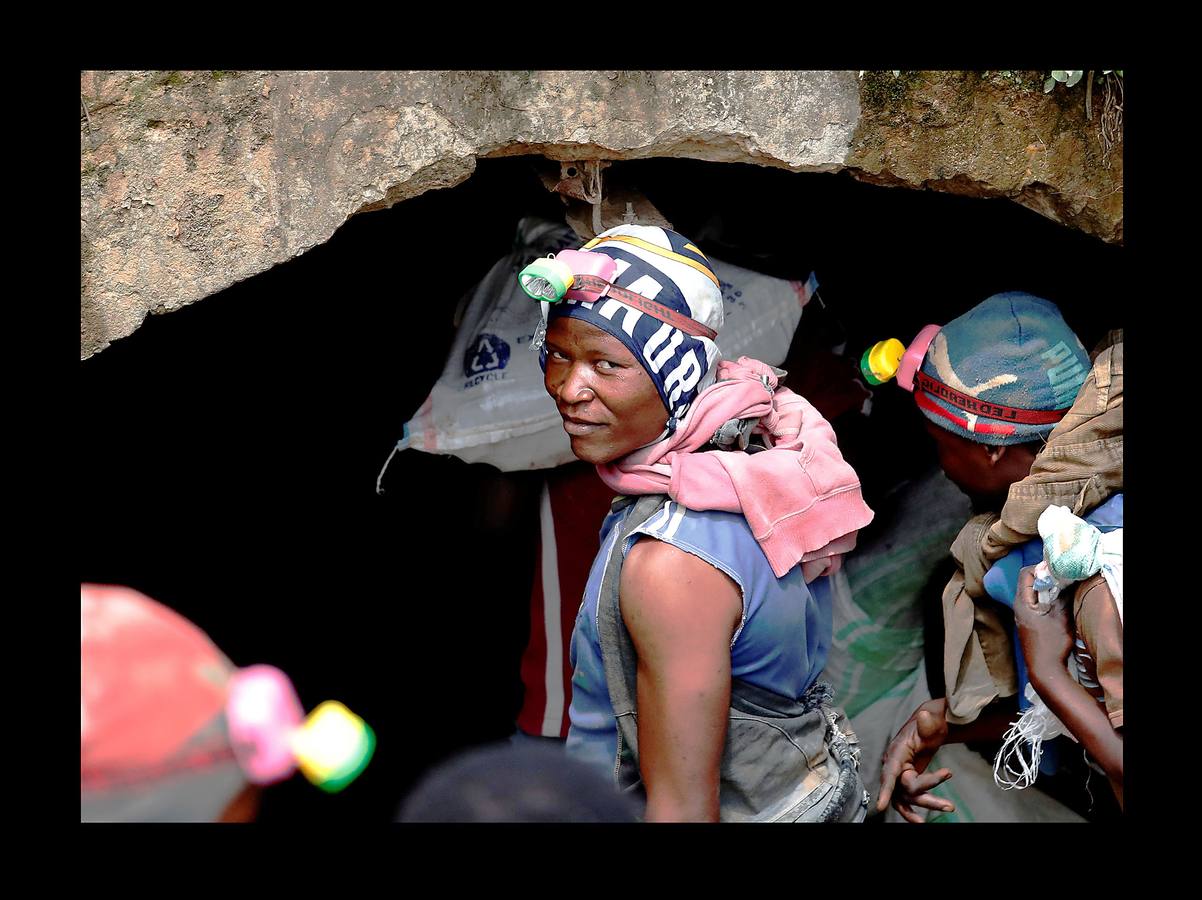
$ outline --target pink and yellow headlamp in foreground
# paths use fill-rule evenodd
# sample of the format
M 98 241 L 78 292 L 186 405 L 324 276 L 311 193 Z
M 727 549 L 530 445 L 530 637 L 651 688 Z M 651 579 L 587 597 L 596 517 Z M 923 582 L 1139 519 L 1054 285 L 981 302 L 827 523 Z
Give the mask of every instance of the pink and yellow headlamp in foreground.
M 371 728 L 342 704 L 334 701 L 323 702 L 306 717 L 292 683 L 280 669 L 266 665 L 255 665 L 238 671 L 230 678 L 226 708 L 227 725 L 236 757 L 249 781 L 262 785 L 280 781 L 292 775 L 298 767 L 308 780 L 327 792 L 338 792 L 351 783 L 365 768 L 374 752 L 375 736 Z

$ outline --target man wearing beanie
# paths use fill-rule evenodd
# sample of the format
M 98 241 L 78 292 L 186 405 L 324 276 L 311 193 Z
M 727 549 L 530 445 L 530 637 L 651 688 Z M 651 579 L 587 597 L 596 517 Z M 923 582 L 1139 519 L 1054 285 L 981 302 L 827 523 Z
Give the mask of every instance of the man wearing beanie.
M 644 799 L 646 821 L 862 820 L 869 800 L 857 774 L 858 741 L 819 676 L 831 641 L 831 594 L 827 579 L 873 514 L 863 502 L 855 473 L 840 456 L 831 426 L 806 401 L 778 385 L 783 373 L 755 360 L 722 361 L 719 347 L 724 308 L 718 282 L 703 251 L 680 234 L 655 226 L 623 225 L 556 259 L 575 266 L 571 289 L 543 304 L 545 382 L 578 458 L 596 465 L 600 477 L 618 496 L 601 527 L 601 549 L 591 569 L 572 637 L 570 657 L 574 670 L 567 750 L 633 797 Z
M 1024 292 L 996 294 L 937 331 L 929 344 L 913 383 L 914 396 L 947 477 L 972 498 L 977 514 L 964 527 L 950 549 L 958 567 L 942 595 L 944 627 L 943 668 L 946 696 L 922 704 L 886 749 L 878 807 L 882 811 L 891 803 L 908 822 L 924 821 L 914 807 L 950 811 L 954 806 L 928 792 L 951 775 L 949 769 L 926 773 L 932 755 L 945 742 L 998 738 L 1015 717 L 1014 702 L 1026 677 L 1016 659 L 1008 608 L 1014 607 L 1019 567 L 1042 557 L 1036 522 L 1047 506 L 1062 505 L 1101 528 L 1122 526 L 1122 332 L 1112 332 L 1091 357 L 1052 303 Z

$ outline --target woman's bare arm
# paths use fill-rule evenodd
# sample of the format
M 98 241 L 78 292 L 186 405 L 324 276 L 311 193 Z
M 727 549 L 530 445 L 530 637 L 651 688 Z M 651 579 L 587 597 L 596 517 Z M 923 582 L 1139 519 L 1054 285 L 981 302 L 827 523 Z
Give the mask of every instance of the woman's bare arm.
M 640 768 L 647 793 L 646 821 L 718 821 L 719 768 L 726 735 L 731 686 L 730 643 L 742 617 L 742 596 L 737 584 L 724 573 L 695 556 L 655 539 L 642 539 L 628 553 L 622 569 L 620 589 L 621 612 L 638 654 L 637 677 L 638 729 Z

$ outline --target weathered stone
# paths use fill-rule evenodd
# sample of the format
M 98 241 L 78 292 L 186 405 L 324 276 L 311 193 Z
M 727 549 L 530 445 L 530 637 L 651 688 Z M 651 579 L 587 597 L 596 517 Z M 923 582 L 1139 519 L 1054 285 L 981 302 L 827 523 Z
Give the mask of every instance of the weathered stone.
M 479 158 L 537 153 L 559 161 L 669 157 L 745 162 L 808 172 L 850 169 L 859 177 L 881 183 L 1012 198 L 1050 217 L 1114 241 L 1122 239 L 1121 149 L 1102 167 L 1087 124 L 1067 97 L 992 85 L 973 73 L 907 74 L 881 91 L 881 76 L 841 72 L 84 72 L 80 92 L 89 113 L 81 118 L 81 357 L 86 358 L 136 329 L 147 314 L 177 309 L 320 245 L 355 213 L 384 208 L 432 189 L 453 186 L 470 177 Z
M 1052 219 L 1113 243 L 1123 242 L 1123 164 L 1121 147 L 1103 161 L 1097 102 L 1090 122 L 1086 120 L 1083 84 L 1078 91 L 1061 87 L 1049 94 L 1043 93 L 1040 73 L 1015 73 L 1013 78 L 974 72 L 905 72 L 897 76 L 887 73 L 865 73 L 862 94 L 862 113 L 845 164 L 854 176 L 876 184 L 925 188 L 978 197 L 1007 197 Z

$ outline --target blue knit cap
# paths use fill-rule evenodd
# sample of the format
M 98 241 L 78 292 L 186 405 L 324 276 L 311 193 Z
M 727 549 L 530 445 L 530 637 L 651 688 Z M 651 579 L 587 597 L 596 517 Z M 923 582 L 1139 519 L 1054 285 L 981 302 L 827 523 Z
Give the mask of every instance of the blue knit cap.
M 1072 405 L 1092 366 L 1087 353 L 1052 302 L 1021 291 L 993 295 L 941 329 L 927 349 L 915 387 L 915 398 L 923 414 L 939 427 L 978 443 L 1004 445 L 1026 442 L 1049 434 L 1061 416 L 1045 416 L 1051 420 L 1037 425 L 1014 420 L 1023 417 L 1018 411 L 1065 411 Z M 924 385 L 922 375 L 938 381 L 943 387 Z
M 668 229 L 654 226 L 622 225 L 607 230 L 580 249 L 605 254 L 616 260 L 617 270 L 612 283 L 660 303 L 718 332 L 724 323 L 724 310 L 719 281 L 705 255 L 686 238 Z M 668 413 L 667 433 L 673 433 L 697 395 L 712 383 L 720 353 L 714 340 L 690 335 L 609 296 L 596 304 L 566 299 L 550 306 L 547 322 L 566 316 L 583 320 L 620 340 L 650 375 Z M 540 363 L 545 371 L 546 348 L 540 350 Z

